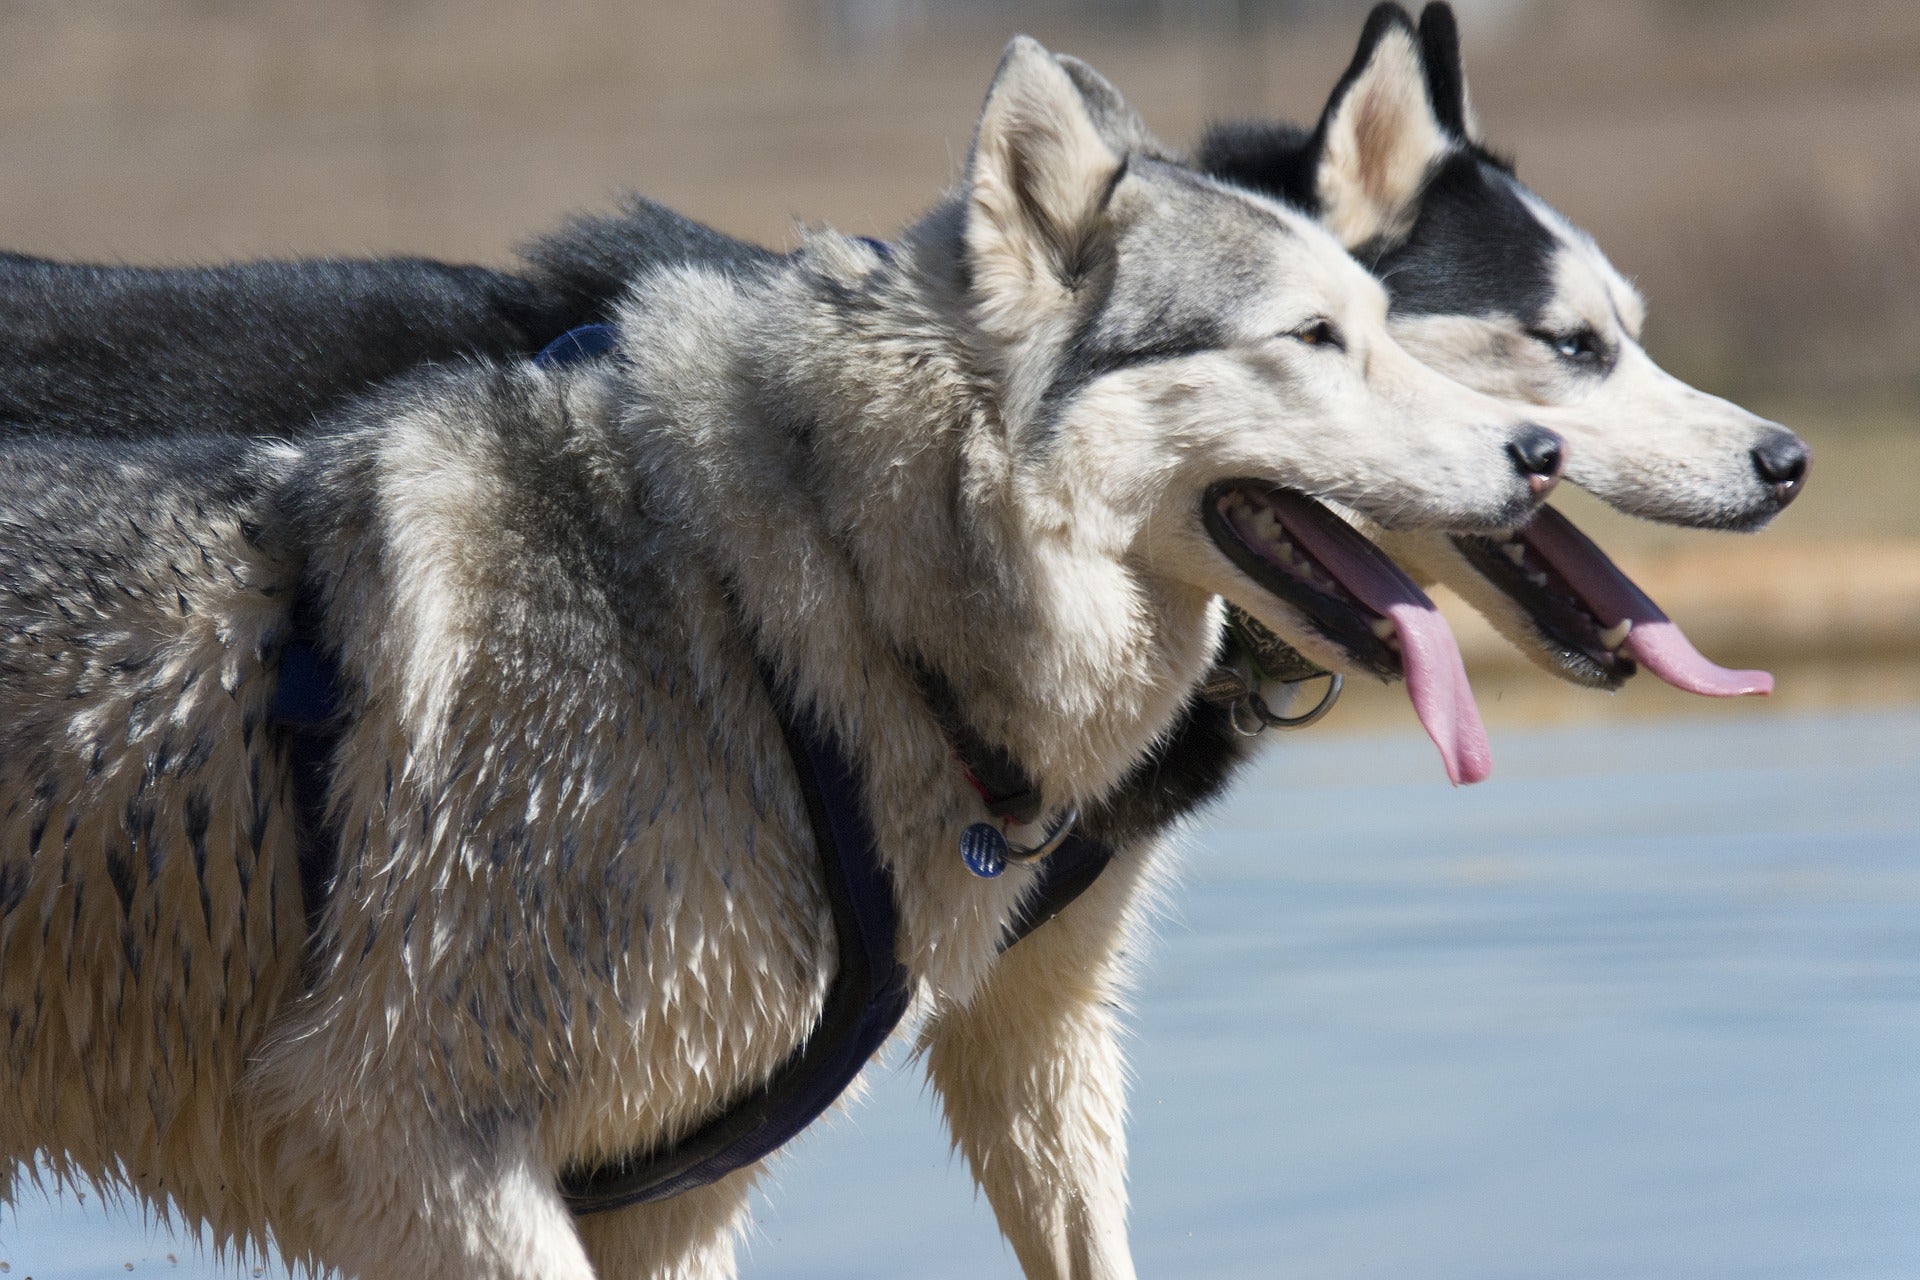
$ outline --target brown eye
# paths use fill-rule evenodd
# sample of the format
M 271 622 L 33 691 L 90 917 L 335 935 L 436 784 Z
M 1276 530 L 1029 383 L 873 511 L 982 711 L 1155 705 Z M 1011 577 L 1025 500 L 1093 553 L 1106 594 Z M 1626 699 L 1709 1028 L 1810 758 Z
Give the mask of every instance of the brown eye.
M 1339 331 L 1327 320 L 1323 318 L 1311 322 L 1288 335 L 1307 346 L 1328 347 L 1337 350 L 1345 351 L 1345 343 Z

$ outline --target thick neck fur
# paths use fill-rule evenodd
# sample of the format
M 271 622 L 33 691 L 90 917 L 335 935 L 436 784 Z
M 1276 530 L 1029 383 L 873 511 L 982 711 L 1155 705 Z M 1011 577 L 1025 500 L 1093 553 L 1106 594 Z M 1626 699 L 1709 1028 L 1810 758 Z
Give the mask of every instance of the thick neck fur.
M 1002 415 L 1009 361 L 986 346 L 969 320 L 967 282 L 955 273 L 958 209 L 949 203 L 911 230 L 891 255 L 831 233 L 814 234 L 778 271 L 749 282 L 686 268 L 639 282 L 622 317 L 626 349 L 637 367 L 623 417 L 636 440 L 649 499 L 688 523 L 710 526 L 715 567 L 760 635 L 762 654 L 798 682 L 803 696 L 858 739 L 861 717 L 922 704 L 908 663 L 924 663 L 947 680 L 972 726 L 1011 752 L 1055 804 L 1092 801 L 1112 787 L 1164 731 L 1203 672 L 1217 632 L 1216 606 L 1204 594 L 1160 585 L 1129 562 L 1118 523 L 1086 508 L 1059 468 L 1024 458 Z M 712 370 L 729 369 L 717 396 Z

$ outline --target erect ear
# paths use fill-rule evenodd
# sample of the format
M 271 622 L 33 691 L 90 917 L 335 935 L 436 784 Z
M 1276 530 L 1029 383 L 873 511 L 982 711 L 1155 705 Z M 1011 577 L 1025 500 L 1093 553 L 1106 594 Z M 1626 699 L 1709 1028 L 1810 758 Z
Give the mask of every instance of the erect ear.
M 1048 305 L 1062 299 L 1090 269 L 1099 245 L 1106 201 L 1122 169 L 1123 155 L 1103 138 L 1082 95 L 1067 71 L 1038 42 L 1019 36 L 1008 45 L 991 86 L 976 131 L 968 164 L 965 238 L 974 294 L 985 323 L 1016 330 L 1042 318 Z
M 1430 100 L 1421 49 L 1412 21 L 1400 5 L 1381 4 L 1370 13 L 1353 61 L 1333 93 L 1316 133 L 1318 163 L 1315 184 L 1322 222 L 1349 248 L 1406 234 L 1428 173 L 1454 146 Z
M 1465 77 L 1457 23 L 1451 5 L 1442 0 L 1436 0 L 1424 8 L 1420 17 L 1419 32 L 1430 101 L 1442 128 L 1455 138 L 1477 142 L 1480 137 L 1479 127 L 1472 108 Z
M 1097 130 L 1110 147 L 1122 156 L 1143 155 L 1162 160 L 1173 161 L 1173 154 L 1155 137 L 1139 114 L 1125 102 L 1113 85 L 1087 63 L 1071 55 L 1056 54 L 1056 60 L 1078 89 Z

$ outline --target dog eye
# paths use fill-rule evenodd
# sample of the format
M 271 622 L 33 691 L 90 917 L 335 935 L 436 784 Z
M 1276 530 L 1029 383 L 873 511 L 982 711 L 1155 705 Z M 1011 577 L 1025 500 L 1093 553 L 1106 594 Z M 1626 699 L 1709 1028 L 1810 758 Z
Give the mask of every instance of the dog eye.
M 1596 365 L 1602 360 L 1602 348 L 1597 334 L 1590 328 L 1583 327 L 1562 333 L 1538 332 L 1534 336 L 1550 347 L 1559 358 L 1569 363 L 1580 365 Z
M 1324 346 L 1344 352 L 1346 345 L 1342 336 L 1330 321 L 1322 318 L 1313 321 L 1287 335 L 1308 346 Z

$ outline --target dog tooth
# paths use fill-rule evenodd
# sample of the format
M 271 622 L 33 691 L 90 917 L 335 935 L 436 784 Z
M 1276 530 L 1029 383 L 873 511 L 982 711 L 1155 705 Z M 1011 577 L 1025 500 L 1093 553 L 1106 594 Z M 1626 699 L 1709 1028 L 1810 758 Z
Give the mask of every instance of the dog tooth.
M 1611 652 L 1618 650 L 1628 636 L 1633 626 L 1632 619 L 1624 619 L 1599 634 L 1599 638 L 1604 648 Z
M 1397 627 L 1391 619 L 1384 617 L 1377 617 L 1371 623 L 1371 629 L 1376 638 L 1385 641 L 1397 634 Z
M 1517 541 L 1510 541 L 1502 544 L 1501 550 L 1512 563 L 1517 566 L 1523 564 L 1525 557 L 1525 546 Z
M 1544 588 L 1549 585 L 1549 578 L 1544 572 L 1533 571 L 1526 575 L 1529 581 L 1534 585 L 1538 587 Z

